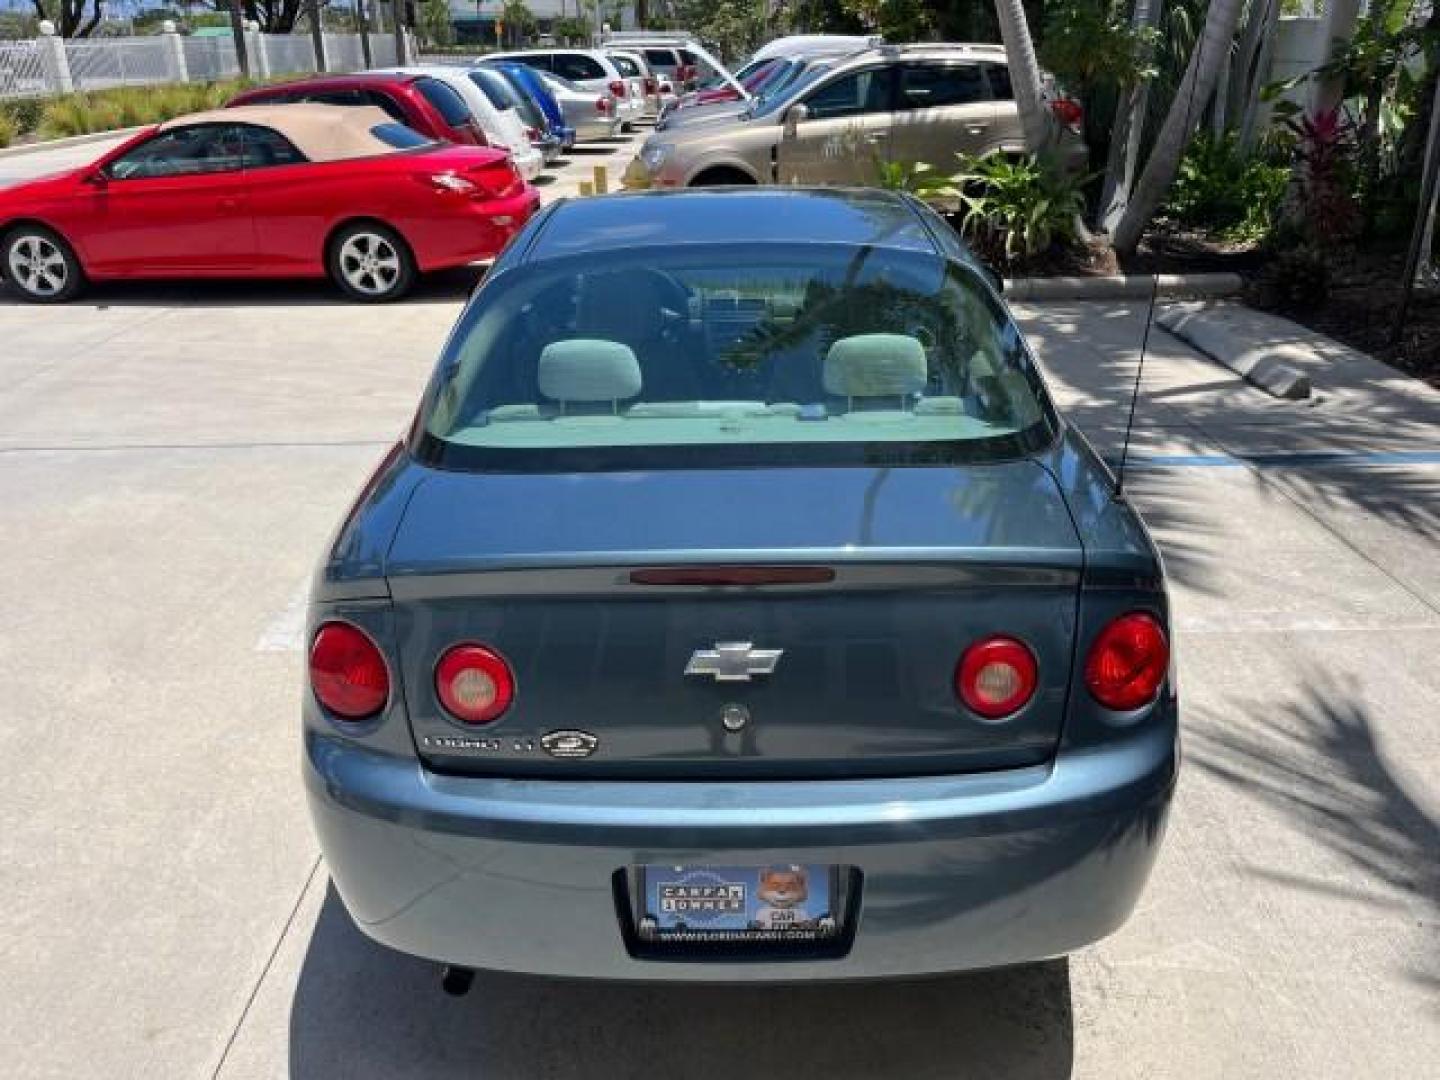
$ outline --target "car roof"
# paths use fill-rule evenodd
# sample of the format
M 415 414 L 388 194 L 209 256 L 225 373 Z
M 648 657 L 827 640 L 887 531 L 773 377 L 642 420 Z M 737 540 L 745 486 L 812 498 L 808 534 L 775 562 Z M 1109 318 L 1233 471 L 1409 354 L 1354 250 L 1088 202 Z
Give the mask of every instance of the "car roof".
M 396 153 L 398 149 L 376 137 L 372 132 L 375 127 L 393 123 L 392 118 L 381 109 L 371 106 L 357 107 L 302 103 L 277 105 L 243 105 L 181 116 L 157 126 L 160 131 L 209 123 L 231 124 L 249 123 L 271 128 L 285 137 L 312 162 L 325 162 Z
M 267 85 L 246 92 L 245 96 L 259 96 L 274 92 L 287 91 L 292 89 L 370 87 L 381 85 L 405 85 L 414 81 L 420 75 L 391 72 L 366 72 L 345 74 L 321 75 Z
M 535 260 L 646 245 L 839 243 L 938 254 L 936 242 L 920 216 L 904 197 L 886 191 L 830 187 L 704 188 L 625 193 L 567 201 L 555 206 L 525 257 Z

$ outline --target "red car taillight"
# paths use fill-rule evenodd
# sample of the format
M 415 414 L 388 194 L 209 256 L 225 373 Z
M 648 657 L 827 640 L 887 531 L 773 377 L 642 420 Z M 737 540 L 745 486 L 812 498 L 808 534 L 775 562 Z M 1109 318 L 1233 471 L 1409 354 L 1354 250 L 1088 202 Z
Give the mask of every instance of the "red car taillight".
M 626 83 L 622 80 L 617 80 L 609 82 L 609 89 L 612 95 L 617 98 L 625 98 L 628 93 Z
M 361 720 L 377 714 L 389 698 L 389 675 L 387 666 L 379 649 L 365 633 L 347 622 L 329 622 L 322 625 L 315 636 L 310 653 L 309 668 L 311 685 L 317 699 L 326 709 L 347 720 Z
M 600 97 L 596 103 L 596 107 L 599 112 L 603 114 L 609 112 L 612 107 L 612 103 L 610 97 Z
M 659 85 L 657 79 L 653 77 L 646 77 L 644 81 L 645 91 L 647 95 L 653 95 L 657 93 Z
M 515 684 L 509 665 L 499 653 L 483 645 L 467 644 L 453 647 L 444 654 L 436 668 L 435 685 L 440 702 L 451 715 L 467 724 L 482 725 L 498 719 L 508 708 L 514 698 Z
M 1149 704 L 1156 696 L 1167 675 L 1170 656 L 1167 638 L 1158 620 L 1146 613 L 1136 612 L 1120 616 L 1111 622 L 1100 632 L 1090 650 L 1085 665 L 1084 675 L 1087 688 L 1096 701 L 1107 708 L 1119 711 L 1130 711 Z
M 1026 645 L 1014 638 L 999 636 L 981 640 L 971 645 L 962 656 L 955 675 L 956 692 L 968 709 L 988 719 L 996 719 L 1013 714 L 1026 704 L 1034 694 L 1038 681 L 1038 669 L 1034 656 Z
M 467 175 L 480 189 L 479 194 L 494 198 L 506 198 L 519 191 L 524 182 L 511 157 L 506 157 L 471 171 Z
M 1075 133 L 1081 133 L 1083 125 L 1083 107 L 1076 101 L 1066 98 L 1051 100 L 1050 104 L 1052 111 L 1059 121 Z

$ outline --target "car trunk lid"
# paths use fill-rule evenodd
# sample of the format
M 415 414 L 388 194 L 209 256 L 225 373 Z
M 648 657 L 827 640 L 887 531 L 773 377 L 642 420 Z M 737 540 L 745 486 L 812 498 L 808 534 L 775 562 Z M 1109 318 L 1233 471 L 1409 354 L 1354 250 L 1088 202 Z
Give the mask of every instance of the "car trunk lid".
M 963 467 L 670 471 L 549 475 L 433 473 L 418 487 L 395 537 L 387 564 L 407 706 L 420 754 L 434 769 L 487 775 L 675 779 L 710 777 L 793 778 L 963 772 L 1034 764 L 1049 758 L 1058 739 L 1069 679 L 1081 552 L 1071 519 L 1050 475 L 1034 461 Z M 955 666 L 967 645 L 995 633 L 1021 638 L 1039 661 L 1039 686 L 1031 702 L 1008 720 L 986 721 L 964 710 L 954 691 Z M 446 650 L 460 642 L 481 642 L 505 655 L 516 677 L 516 696 L 509 711 L 491 726 L 467 727 L 447 716 L 435 691 L 434 668 Z

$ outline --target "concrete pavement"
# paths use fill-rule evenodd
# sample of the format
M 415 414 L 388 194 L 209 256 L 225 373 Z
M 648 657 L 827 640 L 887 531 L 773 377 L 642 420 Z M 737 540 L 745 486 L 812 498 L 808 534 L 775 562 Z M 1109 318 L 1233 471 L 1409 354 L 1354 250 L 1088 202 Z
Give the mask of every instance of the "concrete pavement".
M 298 599 L 323 542 L 385 444 L 401 430 L 470 283 L 466 275 L 431 282 L 413 302 L 377 309 L 342 303 L 325 285 L 113 287 L 62 310 L 0 303 L 0 576 L 4 725 L 0 730 L 0 942 L 0 1075 L 20 1077 L 644 1076 L 1363 1077 L 1423 1075 L 1440 1055 L 1440 793 L 1440 732 L 1434 723 L 1440 680 L 1440 402 L 1431 390 L 1324 342 L 1314 405 L 1275 402 L 1162 332 L 1153 334 L 1127 487 L 1161 541 L 1173 579 L 1187 759 L 1165 853 L 1138 913 L 1118 935 L 1064 963 L 897 985 L 772 989 L 620 987 L 482 975 L 468 999 L 443 998 L 432 966 L 384 951 L 357 934 L 328 888 L 297 783 Z M 1064 406 L 1107 454 L 1117 451 L 1144 305 L 1112 302 L 1022 306 L 1017 310 Z M 1297 332 L 1255 315 L 1254 334 Z

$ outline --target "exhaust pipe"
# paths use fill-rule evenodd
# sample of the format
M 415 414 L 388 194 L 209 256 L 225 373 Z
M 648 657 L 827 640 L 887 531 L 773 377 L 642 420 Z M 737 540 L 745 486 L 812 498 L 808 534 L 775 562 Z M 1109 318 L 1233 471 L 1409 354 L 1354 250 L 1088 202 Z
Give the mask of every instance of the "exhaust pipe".
M 475 976 L 475 971 L 469 968 L 448 965 L 443 968 L 441 980 L 442 990 L 448 995 L 454 997 L 463 997 L 471 990 Z

